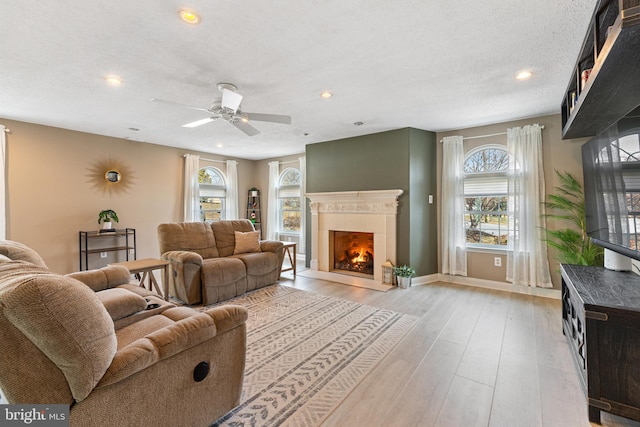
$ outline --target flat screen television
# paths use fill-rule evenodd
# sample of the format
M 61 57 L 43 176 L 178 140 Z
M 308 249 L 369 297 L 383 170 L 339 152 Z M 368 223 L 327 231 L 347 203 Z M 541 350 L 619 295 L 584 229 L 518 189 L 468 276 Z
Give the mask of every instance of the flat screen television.
M 640 261 L 640 106 L 622 119 L 582 146 L 586 219 L 586 231 L 595 244 Z

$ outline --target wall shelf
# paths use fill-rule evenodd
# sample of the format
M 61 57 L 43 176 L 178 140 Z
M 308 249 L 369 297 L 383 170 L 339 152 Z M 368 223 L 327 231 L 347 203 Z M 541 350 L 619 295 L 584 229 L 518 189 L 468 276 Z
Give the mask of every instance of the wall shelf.
M 561 106 L 563 133 L 563 139 L 593 136 L 603 131 L 640 105 L 640 80 L 637 75 L 640 67 L 640 0 L 600 0 L 597 5 L 575 66 Z M 583 72 L 590 72 L 587 80 L 583 83 Z
M 248 190 L 247 207 L 247 218 L 253 223 L 255 230 L 260 232 L 261 240 L 262 238 L 261 215 L 260 192 L 259 190 Z

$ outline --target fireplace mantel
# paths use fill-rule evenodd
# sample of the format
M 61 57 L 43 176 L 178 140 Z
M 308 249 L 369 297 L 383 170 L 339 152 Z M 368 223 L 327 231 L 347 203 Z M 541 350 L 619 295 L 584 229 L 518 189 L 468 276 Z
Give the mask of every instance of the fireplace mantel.
M 389 190 L 357 191 L 310 193 L 305 194 L 310 200 L 311 222 L 311 256 L 310 265 L 311 269 L 325 272 L 329 272 L 329 239 L 330 231 L 346 231 L 369 232 L 374 234 L 374 246 L 376 265 L 374 269 L 374 280 L 382 282 L 382 271 L 381 264 L 388 260 L 395 264 L 396 258 L 396 228 L 398 197 L 403 194 L 403 190 L 399 189 Z
M 370 214 L 397 214 L 398 198 L 404 191 L 399 189 L 397 190 L 383 190 L 361 191 L 335 192 L 307 193 L 306 195 L 310 200 L 310 209 L 312 213 L 332 213 L 336 212 L 345 213 Z

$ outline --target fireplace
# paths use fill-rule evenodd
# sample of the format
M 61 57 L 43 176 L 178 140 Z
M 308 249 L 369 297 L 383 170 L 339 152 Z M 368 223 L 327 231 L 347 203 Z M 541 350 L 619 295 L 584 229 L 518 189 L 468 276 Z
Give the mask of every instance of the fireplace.
M 374 190 L 370 191 L 358 191 L 311 193 L 305 194 L 310 200 L 311 222 L 311 250 L 310 269 L 321 273 L 324 279 L 358 286 L 357 281 L 382 283 L 382 264 L 388 260 L 396 264 L 396 230 L 398 198 L 403 192 L 402 190 Z M 362 262 L 370 264 L 374 272 L 362 273 L 349 269 L 336 271 L 334 257 L 338 257 L 348 249 L 367 257 L 367 250 L 371 253 L 370 259 L 357 261 L 355 269 L 362 268 Z M 363 255 L 360 249 L 340 247 L 336 252 L 335 246 L 335 232 L 344 232 L 348 235 L 362 233 L 367 235 L 366 242 L 373 241 L 369 249 L 365 248 Z M 373 258 L 375 247 L 375 260 Z
M 368 278 L 373 278 L 374 272 L 374 234 L 365 232 L 335 231 L 331 231 L 333 243 L 330 247 L 332 250 L 330 257 L 333 261 L 333 271 L 348 274 L 361 275 Z

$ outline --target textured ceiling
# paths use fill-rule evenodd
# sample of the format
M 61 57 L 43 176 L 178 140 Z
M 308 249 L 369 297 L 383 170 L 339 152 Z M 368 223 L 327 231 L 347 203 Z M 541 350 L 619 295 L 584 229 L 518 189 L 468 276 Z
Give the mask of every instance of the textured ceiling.
M 0 117 L 247 159 L 260 159 L 304 152 L 306 144 L 406 127 L 442 131 L 557 113 L 596 1 L 573 0 L 485 1 L 446 0 L 347 0 L 267 1 L 193 0 L 189 2 L 147 0 L 125 1 L 4 1 L 0 10 Z M 262 133 L 250 138 L 223 120 L 193 128 L 182 128 L 183 124 L 207 117 L 207 112 L 149 101 L 152 97 L 207 108 L 218 94 L 217 82 L 233 82 L 243 96 L 243 111 L 291 115 L 292 125 L 251 122 Z M 186 6 L 202 16 L 200 24 L 191 27 L 181 21 L 176 13 Z M 105 84 L 104 75 L 121 75 L 124 84 L 116 88 Z M 534 72 L 532 79 L 517 82 L 514 75 L 524 68 Z M 326 89 L 334 94 L 329 100 L 318 95 Z

